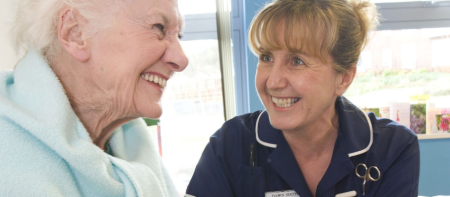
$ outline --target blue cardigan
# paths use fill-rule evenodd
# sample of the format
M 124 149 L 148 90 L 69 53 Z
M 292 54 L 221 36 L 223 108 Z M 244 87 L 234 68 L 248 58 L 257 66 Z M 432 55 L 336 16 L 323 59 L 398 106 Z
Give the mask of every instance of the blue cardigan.
M 174 186 L 169 177 L 156 150 L 155 146 L 143 120 L 139 119 L 131 121 L 115 131 L 108 142 L 109 154 L 94 145 L 87 131 L 72 109 L 64 90 L 57 77 L 42 56 L 37 52 L 30 50 L 14 69 L 0 72 L 0 196 L 149 196 L 168 197 L 178 196 Z

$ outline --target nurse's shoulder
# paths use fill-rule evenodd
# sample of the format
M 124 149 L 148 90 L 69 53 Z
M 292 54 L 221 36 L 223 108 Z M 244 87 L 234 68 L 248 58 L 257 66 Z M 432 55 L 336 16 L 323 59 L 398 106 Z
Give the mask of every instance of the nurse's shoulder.
M 384 166 L 388 166 L 392 165 L 400 159 L 406 159 L 419 158 L 419 148 L 417 135 L 410 130 L 409 128 L 390 119 L 376 117 L 373 113 L 369 113 L 369 117 L 372 123 L 373 131 L 373 144 L 371 148 L 372 152 L 376 154 L 382 154 L 384 155 L 379 157 L 384 157 Z
M 216 141 L 219 143 L 226 142 L 226 144 L 233 144 L 239 141 L 245 141 L 255 139 L 255 127 L 258 117 L 262 111 L 258 110 L 258 111 L 237 116 L 225 122 L 220 129 L 214 133 L 211 137 L 211 141 Z
M 405 126 L 394 121 L 390 119 L 377 117 L 373 113 L 369 113 L 368 115 L 371 121 L 373 129 L 374 134 L 374 138 L 376 137 L 384 139 L 391 138 L 389 139 L 395 138 L 397 139 L 393 141 L 395 142 L 399 142 L 410 143 L 415 140 L 417 140 L 417 136 L 415 133 Z
M 235 189 L 241 167 L 249 162 L 249 146 L 251 143 L 255 144 L 256 142 L 254 129 L 258 117 L 261 111 L 257 111 L 255 112 L 241 115 L 225 122 L 210 138 L 210 140 L 203 153 L 198 163 L 192 178 L 187 189 L 187 195 L 199 197 L 207 197 L 211 196 L 218 197 L 224 197 L 235 196 Z
M 381 172 L 381 180 L 376 182 L 378 188 L 377 192 L 377 196 L 418 196 L 418 185 L 420 169 L 420 153 L 418 139 L 416 135 L 409 129 L 405 126 L 398 123 L 392 120 L 383 118 L 377 118 L 372 112 L 369 116 L 372 123 L 373 131 L 373 144 L 368 153 L 360 156 L 365 158 L 365 162 L 371 166 L 377 166 Z

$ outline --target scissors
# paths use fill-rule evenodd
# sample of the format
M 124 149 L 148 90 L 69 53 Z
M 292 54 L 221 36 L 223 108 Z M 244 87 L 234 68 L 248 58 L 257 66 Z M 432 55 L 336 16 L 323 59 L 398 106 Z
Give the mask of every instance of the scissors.
M 368 169 L 367 166 L 365 164 L 361 163 L 357 165 L 355 169 L 355 172 L 358 177 L 363 179 L 363 195 L 365 195 L 365 187 L 366 181 L 378 181 L 381 176 L 380 170 L 375 166 L 370 166 Z M 371 176 L 370 173 L 372 169 L 375 169 L 378 174 L 378 178 L 376 178 L 376 179 Z M 360 175 L 358 172 L 358 168 L 361 166 L 363 166 L 365 170 L 365 174 L 364 175 Z

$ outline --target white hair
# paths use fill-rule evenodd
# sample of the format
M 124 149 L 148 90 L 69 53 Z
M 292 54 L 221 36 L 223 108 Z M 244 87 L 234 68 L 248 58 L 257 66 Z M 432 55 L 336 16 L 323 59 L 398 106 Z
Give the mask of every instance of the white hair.
M 23 50 L 33 49 L 39 52 L 47 58 L 47 61 L 52 62 L 52 61 L 56 55 L 60 54 L 62 48 L 58 42 L 58 17 L 60 10 L 67 6 L 77 10 L 81 15 L 92 22 L 91 26 L 96 27 L 97 23 L 89 19 L 104 18 L 100 10 L 106 10 L 114 3 L 104 4 L 108 1 L 98 0 L 19 0 L 17 6 L 17 13 L 14 26 L 12 30 L 13 39 L 15 44 L 16 51 L 19 52 Z M 98 30 L 98 28 L 93 28 L 92 32 Z

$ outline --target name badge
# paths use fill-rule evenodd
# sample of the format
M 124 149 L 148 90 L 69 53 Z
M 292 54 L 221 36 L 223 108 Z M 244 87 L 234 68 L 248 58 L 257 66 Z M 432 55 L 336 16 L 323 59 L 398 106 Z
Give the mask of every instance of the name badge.
M 301 197 L 295 192 L 297 191 L 291 190 L 284 190 L 286 191 L 281 191 L 267 192 L 265 193 L 265 197 Z

